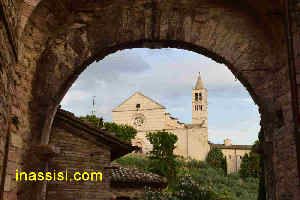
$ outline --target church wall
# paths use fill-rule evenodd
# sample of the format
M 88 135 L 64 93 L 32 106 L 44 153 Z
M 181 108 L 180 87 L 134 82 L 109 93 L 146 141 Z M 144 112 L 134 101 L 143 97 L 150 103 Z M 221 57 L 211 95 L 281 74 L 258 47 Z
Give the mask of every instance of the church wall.
M 246 153 L 250 153 L 251 150 L 237 149 L 221 149 L 222 152 L 225 157 L 226 155 L 227 169 L 227 173 L 229 173 L 238 172 L 240 168 L 242 158 Z
M 164 129 L 165 125 L 164 121 L 165 119 L 165 110 L 163 109 L 151 109 L 147 110 L 143 110 L 135 111 L 137 110 L 131 111 L 117 112 L 113 112 L 113 122 L 120 124 L 125 124 L 133 126 L 139 131 L 149 131 L 160 130 Z M 134 124 L 134 120 L 136 116 L 140 115 L 141 113 L 144 117 L 144 124 L 141 126 L 135 126 Z
M 209 150 L 207 130 L 206 128 L 191 127 L 193 128 L 187 128 L 177 129 L 170 131 L 173 133 L 178 136 L 178 141 L 176 144 L 177 148 L 173 151 L 176 155 L 180 155 L 187 158 L 188 157 L 199 160 L 205 160 L 207 154 Z
M 136 111 L 137 109 L 136 105 L 139 104 L 140 104 L 140 106 L 139 110 L 141 111 L 145 110 L 160 109 L 164 109 L 164 107 L 163 107 L 157 103 L 145 96 L 138 92 L 136 93 L 126 100 L 113 111 Z
M 142 151 L 143 153 L 147 153 L 151 151 L 152 150 L 152 146 L 150 142 L 147 140 L 146 136 L 147 132 L 138 132 L 135 138 L 135 139 L 132 140 L 132 144 L 133 146 L 137 146 L 142 147 Z
M 177 119 L 173 118 L 172 119 L 170 114 L 165 114 L 165 129 L 173 129 L 180 128 L 184 128 L 184 124 L 183 123 L 179 123 L 179 121 Z
M 175 143 L 176 147 L 174 151 L 174 154 L 182 156 L 186 158 L 188 155 L 187 149 L 187 145 L 188 141 L 187 143 L 188 138 L 187 137 L 188 129 L 184 128 L 182 129 L 180 129 L 169 131 L 175 134 L 176 136 L 177 134 L 178 140 L 176 144 Z

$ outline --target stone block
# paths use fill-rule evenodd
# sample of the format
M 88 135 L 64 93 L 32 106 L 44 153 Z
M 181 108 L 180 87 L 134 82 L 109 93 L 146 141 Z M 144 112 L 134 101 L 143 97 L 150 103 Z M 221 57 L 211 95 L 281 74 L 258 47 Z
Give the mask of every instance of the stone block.
M 21 148 L 22 148 L 24 144 L 23 143 L 22 137 L 19 135 L 15 133 L 10 133 L 10 144 L 16 147 Z

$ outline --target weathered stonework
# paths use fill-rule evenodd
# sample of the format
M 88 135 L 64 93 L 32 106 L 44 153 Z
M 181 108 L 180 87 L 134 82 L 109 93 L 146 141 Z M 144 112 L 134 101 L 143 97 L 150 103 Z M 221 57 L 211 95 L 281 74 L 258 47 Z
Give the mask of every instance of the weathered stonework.
M 134 148 L 127 143 L 121 141 L 117 138 L 102 130 L 96 129 L 82 122 L 72 114 L 62 110 L 59 110 L 56 114 L 51 134 L 50 144 L 56 147 L 59 153 L 51 158 L 49 158 L 48 167 L 47 171 L 56 172 L 67 172 L 69 180 L 60 181 L 52 181 L 46 185 L 47 197 L 46 199 L 56 199 L 58 198 L 64 200 L 77 198 L 83 200 L 92 199 L 106 200 L 112 198 L 112 194 L 110 191 L 110 182 L 111 172 L 109 168 L 112 160 L 131 152 Z M 102 172 L 102 181 L 99 180 L 100 176 L 98 175 L 98 181 L 75 181 L 74 174 L 77 172 L 83 173 Z
M 103 181 L 99 181 L 95 182 L 89 181 L 85 183 L 82 181 L 76 182 L 75 180 L 71 183 L 62 183 L 60 182 L 56 183 L 54 182 L 47 185 L 47 199 L 55 199 L 58 197 L 62 199 L 74 198 L 79 199 L 101 199 L 105 200 L 110 199 L 113 195 L 109 192 L 110 184 L 110 172 L 104 168 L 110 165 L 110 152 L 108 147 L 100 147 L 84 139 L 73 135 L 66 130 L 58 127 L 54 126 L 50 144 L 55 144 L 61 151 L 60 155 L 56 157 L 50 162 L 48 171 L 64 172 L 68 169 L 68 176 L 71 177 L 76 172 L 84 173 L 85 172 L 99 172 L 103 173 Z
M 118 50 L 139 47 L 157 48 L 172 47 L 195 51 L 227 65 L 233 73 L 247 89 L 255 102 L 259 107 L 266 148 L 266 177 L 268 189 L 268 199 L 297 199 L 300 195 L 299 186 L 300 161 L 299 122 L 297 117 L 299 112 L 298 100 L 297 72 L 299 68 L 298 56 L 299 27 L 296 22 L 299 21 L 298 1 L 294 0 L 228 1 L 189 0 L 147 0 L 131 1 L 111 0 L 103 1 L 63 0 L 59 1 L 47 0 L 5 1 L 1 0 L 1 8 L 8 9 L 5 13 L 11 13 L 14 22 L 9 22 L 6 15 L 7 25 L 3 25 L 4 19 L 0 19 L 0 65 L 1 73 L 0 88 L 6 95 L 0 105 L 1 117 L 8 119 L 0 123 L 1 137 L 0 150 L 7 144 L 7 159 L 3 159 L 7 170 L 1 177 L 6 177 L 5 182 L 2 178 L 3 199 L 35 199 L 35 190 L 28 190 L 13 180 L 13 171 L 17 168 L 21 169 L 30 167 L 28 160 L 32 157 L 30 149 L 50 137 L 52 121 L 57 106 L 64 95 L 80 73 L 93 61 L 100 60 L 107 55 Z M 17 46 L 16 57 L 10 41 L 10 37 L 15 39 Z M 7 133 L 13 134 L 14 141 L 9 137 L 3 137 Z M 7 6 L 9 2 L 17 3 L 15 7 Z M 9 138 L 9 144 L 2 138 Z

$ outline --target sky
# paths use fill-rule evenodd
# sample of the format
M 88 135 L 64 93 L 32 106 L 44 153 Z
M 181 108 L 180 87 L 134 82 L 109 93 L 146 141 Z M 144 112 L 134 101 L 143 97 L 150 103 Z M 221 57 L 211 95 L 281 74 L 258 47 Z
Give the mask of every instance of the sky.
M 165 106 L 168 112 L 174 117 L 178 118 L 180 122 L 187 123 L 191 123 L 192 113 L 192 89 L 195 85 L 199 71 L 204 85 L 208 92 L 208 137 L 210 142 L 222 144 L 226 138 L 231 139 L 233 144 L 253 144 L 257 138 L 260 127 L 260 117 L 257 106 L 254 102 L 244 86 L 239 82 L 225 65 L 217 63 L 211 59 L 194 52 L 172 48 L 156 49 L 149 49 L 141 48 L 139 49 L 129 49 L 116 52 L 107 56 L 102 60 L 93 63 L 82 73 L 69 90 L 61 102 L 62 108 L 72 112 L 77 116 L 84 116 L 91 113 L 93 109 L 92 103 L 94 95 L 96 115 L 104 117 L 104 121 L 112 121 L 112 110 L 133 94 L 138 91 Z

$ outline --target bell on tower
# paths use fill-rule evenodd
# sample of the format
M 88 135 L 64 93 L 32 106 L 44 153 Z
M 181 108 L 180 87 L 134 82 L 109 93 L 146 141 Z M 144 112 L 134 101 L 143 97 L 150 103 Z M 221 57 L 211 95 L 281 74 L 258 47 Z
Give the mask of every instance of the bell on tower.
M 193 106 L 191 107 L 193 108 L 192 113 L 192 124 L 202 124 L 207 127 L 207 91 L 204 87 L 201 78 L 200 71 L 199 74 L 197 78 L 197 81 L 193 90 L 192 91 L 193 96 L 192 103 Z

